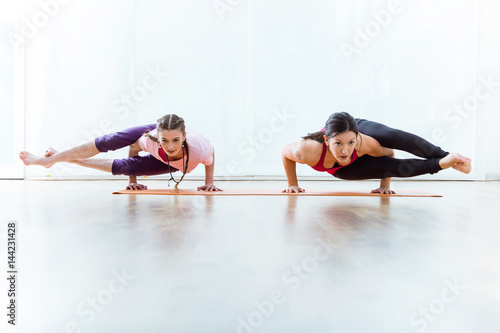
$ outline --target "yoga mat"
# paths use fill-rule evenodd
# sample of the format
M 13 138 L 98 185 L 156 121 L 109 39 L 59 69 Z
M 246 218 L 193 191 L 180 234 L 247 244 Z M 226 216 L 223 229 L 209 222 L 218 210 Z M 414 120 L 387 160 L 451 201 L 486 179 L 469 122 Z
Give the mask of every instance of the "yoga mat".
M 216 196 L 239 195 L 265 195 L 288 196 L 371 196 L 394 197 L 441 197 L 443 196 L 420 191 L 414 191 L 402 190 L 396 191 L 397 194 L 390 195 L 370 193 L 367 191 L 346 191 L 324 190 L 307 190 L 303 193 L 281 193 L 281 190 L 277 189 L 226 189 L 220 192 L 210 192 L 198 191 L 195 189 L 182 189 L 179 193 L 175 193 L 173 189 L 157 189 L 153 190 L 150 189 L 146 190 L 123 190 L 112 193 L 115 194 L 123 194 L 146 195 L 207 195 Z

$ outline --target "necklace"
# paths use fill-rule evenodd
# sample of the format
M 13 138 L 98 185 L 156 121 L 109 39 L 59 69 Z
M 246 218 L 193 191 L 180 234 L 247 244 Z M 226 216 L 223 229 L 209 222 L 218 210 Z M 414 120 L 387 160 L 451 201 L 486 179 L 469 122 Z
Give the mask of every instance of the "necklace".
M 170 165 L 169 161 L 168 154 L 165 153 L 167 160 L 167 164 L 169 165 L 170 179 L 168 179 L 168 187 L 170 187 L 170 181 L 174 181 L 175 185 L 176 184 L 180 183 L 174 179 L 171 169 L 172 167 Z M 187 167 L 185 165 L 184 158 L 185 156 L 184 145 L 182 145 L 182 149 L 183 155 L 182 159 L 183 161 L 183 168 Z

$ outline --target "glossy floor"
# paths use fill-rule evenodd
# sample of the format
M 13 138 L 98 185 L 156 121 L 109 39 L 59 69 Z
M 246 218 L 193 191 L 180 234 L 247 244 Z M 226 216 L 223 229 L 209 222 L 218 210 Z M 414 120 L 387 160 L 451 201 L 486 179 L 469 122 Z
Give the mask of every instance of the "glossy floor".
M 2 221 L 2 266 L 6 274 L 6 223 L 16 221 L 18 284 L 17 332 L 370 332 L 482 332 L 499 332 L 498 315 L 500 304 L 500 182 L 393 182 L 394 189 L 418 190 L 441 194 L 443 198 L 383 198 L 379 197 L 157 196 L 112 195 L 112 191 L 122 189 L 125 184 L 120 181 L 0 181 Z M 376 188 L 376 182 L 334 182 L 302 182 L 304 188 L 355 190 Z M 281 188 L 282 182 L 230 182 L 225 188 Z M 1 280 L 0 304 L 7 304 L 7 279 Z M 166 187 L 161 181 L 148 181 L 149 188 Z M 201 184 L 185 181 L 181 187 L 193 188 Z M 3 313 L 1 327 L 8 327 Z

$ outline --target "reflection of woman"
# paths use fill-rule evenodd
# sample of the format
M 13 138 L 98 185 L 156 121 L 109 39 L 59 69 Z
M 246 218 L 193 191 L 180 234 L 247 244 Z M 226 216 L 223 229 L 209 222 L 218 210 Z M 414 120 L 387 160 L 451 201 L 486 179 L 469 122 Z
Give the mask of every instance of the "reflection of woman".
M 156 175 L 182 170 L 183 174 L 179 181 L 175 181 L 175 191 L 187 172 L 191 172 L 199 163 L 204 164 L 206 173 L 204 186 L 198 187 L 198 190 L 213 191 L 221 191 L 213 184 L 214 166 L 214 150 L 209 140 L 200 134 L 190 129 L 186 131 L 184 120 L 176 115 L 172 114 L 163 117 L 155 124 L 130 128 L 123 131 L 102 136 L 88 143 L 60 152 L 49 147 L 44 157 L 38 156 L 25 151 L 20 153 L 20 157 L 26 165 L 40 165 L 48 168 L 59 162 L 69 162 L 118 175 L 129 175 L 129 183 L 126 189 L 137 190 L 147 189 L 145 185 L 137 184 L 137 176 Z M 125 159 L 88 159 L 100 153 L 129 146 L 129 157 Z M 141 150 L 150 153 L 144 156 L 138 156 Z
M 333 113 L 326 123 L 324 130 L 307 135 L 298 142 L 287 144 L 283 149 L 282 157 L 289 185 L 283 192 L 292 193 L 305 191 L 298 186 L 295 163 L 307 164 L 318 171 L 327 172 L 338 178 L 351 180 L 372 179 L 381 179 L 380 187 L 371 193 L 394 194 L 390 187 L 390 177 L 411 177 L 424 174 L 432 174 L 451 167 L 463 173 L 469 173 L 471 169 L 471 159 L 456 153 L 448 153 L 427 141 L 413 134 L 394 129 L 381 124 L 363 119 L 355 119 L 347 112 Z M 393 149 L 403 150 L 426 159 L 395 159 Z

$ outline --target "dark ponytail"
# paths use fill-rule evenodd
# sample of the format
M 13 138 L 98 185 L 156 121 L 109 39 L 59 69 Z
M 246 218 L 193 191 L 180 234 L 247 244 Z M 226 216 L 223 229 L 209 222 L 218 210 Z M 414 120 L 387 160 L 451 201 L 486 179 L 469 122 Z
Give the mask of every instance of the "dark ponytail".
M 324 143 L 324 139 L 325 131 L 323 130 L 320 131 L 312 133 L 310 133 L 306 136 L 301 137 L 306 140 L 309 139 L 317 141 L 321 143 Z
M 324 130 L 318 131 L 319 132 L 310 133 L 306 136 L 302 137 L 304 139 L 311 139 L 319 142 L 324 144 L 324 137 L 325 135 L 329 138 L 333 137 L 343 132 L 352 131 L 358 136 L 359 132 L 356 121 L 349 113 L 345 112 L 338 112 L 332 114 L 326 122 Z

